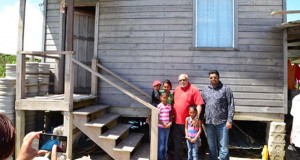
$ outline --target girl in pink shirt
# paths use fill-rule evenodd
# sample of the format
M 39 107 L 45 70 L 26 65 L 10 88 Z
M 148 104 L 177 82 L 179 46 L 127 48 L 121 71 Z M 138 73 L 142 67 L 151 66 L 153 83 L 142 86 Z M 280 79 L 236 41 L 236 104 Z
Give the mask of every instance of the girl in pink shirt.
M 168 93 L 164 92 L 160 95 L 160 96 L 161 103 L 156 107 L 159 109 L 159 113 L 158 136 L 159 139 L 158 144 L 158 160 L 166 160 L 167 158 L 168 140 L 170 129 L 170 128 L 172 124 L 172 108 L 170 104 L 168 104 Z

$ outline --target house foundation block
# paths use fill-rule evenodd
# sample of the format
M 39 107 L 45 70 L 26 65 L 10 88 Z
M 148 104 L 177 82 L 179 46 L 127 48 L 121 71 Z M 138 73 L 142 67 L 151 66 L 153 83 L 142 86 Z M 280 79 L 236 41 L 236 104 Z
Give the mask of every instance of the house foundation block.
M 268 147 L 270 158 L 270 160 L 284 160 L 285 152 L 284 150 L 285 146 L 285 123 L 283 122 L 268 122 L 267 127 L 267 138 L 266 142 L 268 142 Z

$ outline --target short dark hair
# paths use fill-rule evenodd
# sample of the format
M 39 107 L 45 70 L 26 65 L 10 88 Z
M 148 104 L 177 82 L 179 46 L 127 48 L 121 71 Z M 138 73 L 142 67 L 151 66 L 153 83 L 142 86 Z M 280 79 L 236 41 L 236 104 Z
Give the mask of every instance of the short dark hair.
M 219 72 L 216 70 L 213 70 L 209 71 L 208 75 L 209 73 L 209 75 L 214 74 L 216 74 L 219 78 Z
M 196 114 L 198 111 L 195 105 L 191 105 L 190 107 L 189 105 L 189 110 L 192 109 L 195 111 Z
M 163 81 L 163 84 L 167 83 L 170 87 L 172 90 L 172 84 L 170 80 L 166 79 Z
M 16 136 L 15 129 L 12 122 L 8 117 L 3 114 L 0 113 L 0 149 L 1 147 L 0 154 L 0 160 L 5 159 L 9 157 L 11 155 L 15 148 L 15 138 Z
M 169 94 L 166 92 L 162 92 L 160 95 L 160 97 L 166 96 L 169 97 Z

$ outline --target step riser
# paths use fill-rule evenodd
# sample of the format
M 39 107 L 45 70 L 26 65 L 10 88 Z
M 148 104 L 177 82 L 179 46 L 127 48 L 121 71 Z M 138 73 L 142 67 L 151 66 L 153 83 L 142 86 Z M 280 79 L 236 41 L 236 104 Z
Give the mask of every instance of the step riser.
M 74 102 L 73 107 L 73 109 L 84 108 L 82 107 L 89 106 L 95 104 L 96 104 L 96 97 L 95 99 L 83 100 L 79 102 Z
M 92 140 L 99 146 L 108 154 L 115 159 L 117 159 L 114 156 L 114 151 L 112 149 L 115 147 L 116 143 L 114 140 L 108 139 L 104 139 L 98 138 L 100 134 L 99 129 L 100 128 L 91 127 L 87 127 L 81 124 L 84 124 L 74 120 L 74 125 L 77 127 Z
M 129 129 L 131 125 L 129 124 L 119 124 L 119 115 L 113 114 L 108 112 L 107 114 L 108 106 L 102 105 L 95 105 L 82 108 L 73 112 L 74 121 L 74 125 L 77 127 L 94 142 L 100 147 L 109 155 L 114 159 L 119 160 L 130 160 L 135 152 L 140 150 L 136 149 L 141 145 L 141 140 L 144 134 L 137 134 L 133 133 L 129 135 Z
M 89 118 L 87 116 L 81 115 L 73 115 L 74 121 L 75 124 L 75 121 L 78 121 L 78 123 L 85 123 L 89 121 Z
M 103 116 L 107 113 L 106 109 L 104 109 L 99 111 L 98 111 L 89 115 L 90 120 L 89 118 L 90 121 L 99 118 L 97 117 L 102 117 Z

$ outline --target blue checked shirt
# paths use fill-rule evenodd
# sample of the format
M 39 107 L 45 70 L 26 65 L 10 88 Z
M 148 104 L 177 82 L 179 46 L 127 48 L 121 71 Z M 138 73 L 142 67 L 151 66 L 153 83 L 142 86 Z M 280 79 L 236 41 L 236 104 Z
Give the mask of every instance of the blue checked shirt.
M 232 123 L 232 122 L 234 115 L 235 110 L 233 94 L 230 88 L 224 85 L 223 85 L 220 80 L 218 85 L 215 89 L 210 85 L 204 88 L 202 92 L 202 97 L 204 101 L 205 105 L 205 110 L 206 124 L 212 124 L 217 125 L 222 124 L 228 122 Z

